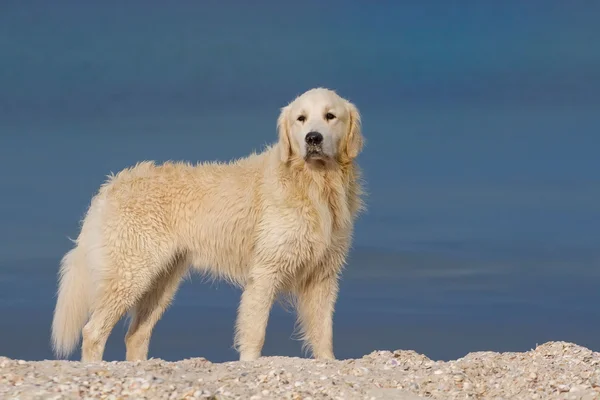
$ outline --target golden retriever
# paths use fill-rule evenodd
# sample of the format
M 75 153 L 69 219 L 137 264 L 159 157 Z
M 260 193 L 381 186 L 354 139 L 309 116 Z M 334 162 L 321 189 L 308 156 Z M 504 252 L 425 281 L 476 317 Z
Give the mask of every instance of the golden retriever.
M 152 330 L 172 300 L 184 275 L 192 268 L 240 285 L 243 289 L 237 317 L 234 341 L 240 360 L 254 360 L 261 356 L 270 309 L 278 295 L 290 296 L 294 301 L 304 344 L 315 358 L 334 359 L 332 318 L 338 291 L 338 279 L 350 248 L 355 217 L 362 208 L 360 172 L 355 160 L 363 146 L 360 116 L 356 106 L 329 89 L 317 88 L 305 92 L 282 109 L 277 122 L 279 140 L 261 153 L 227 163 L 163 163 L 143 162 L 109 177 L 92 199 L 74 247 L 61 260 L 58 294 L 52 325 L 52 342 L 56 357 L 67 357 L 82 337 L 82 362 L 102 361 L 106 340 L 115 325 L 128 311 L 132 317 L 126 336 L 126 360 L 146 360 Z

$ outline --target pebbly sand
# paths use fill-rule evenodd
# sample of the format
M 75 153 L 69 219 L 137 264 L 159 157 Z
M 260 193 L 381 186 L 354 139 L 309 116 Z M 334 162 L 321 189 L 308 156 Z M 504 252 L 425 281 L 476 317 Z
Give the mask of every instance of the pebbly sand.
M 437 362 L 411 351 L 376 351 L 359 359 L 324 362 L 316 360 L 281 357 L 266 357 L 254 362 L 213 363 L 201 358 L 170 362 L 154 359 L 144 362 L 105 362 L 84 365 L 78 362 L 64 361 L 50 361 L 30 362 L 0 357 L 0 399 L 78 399 L 82 398 L 131 399 L 409 399 L 428 397 L 439 399 L 600 399 L 600 354 L 574 344 L 562 342 L 549 342 L 527 352 L 519 353 L 476 352 L 451 362 Z

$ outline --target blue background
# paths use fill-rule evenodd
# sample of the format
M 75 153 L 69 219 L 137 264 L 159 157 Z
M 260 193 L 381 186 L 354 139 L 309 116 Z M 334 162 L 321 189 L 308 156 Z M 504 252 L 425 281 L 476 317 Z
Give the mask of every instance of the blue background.
M 329 86 L 361 109 L 367 145 L 359 158 L 367 182 L 368 212 L 357 221 L 354 249 L 343 279 L 335 319 L 335 349 L 337 357 L 358 357 L 377 349 L 413 349 L 436 359 L 456 358 L 475 350 L 526 350 L 548 340 L 568 340 L 600 351 L 600 189 L 598 149 L 600 145 L 600 7 L 597 2 L 523 1 L 377 1 L 280 2 L 204 1 L 41 2 L 3 0 L 0 15 L 0 355 L 26 359 L 51 358 L 49 338 L 59 260 L 70 247 L 90 199 L 107 174 L 145 159 L 226 160 L 241 157 L 276 139 L 275 122 L 279 108 L 310 87 Z M 239 292 L 222 283 L 207 284 L 197 277 L 184 284 L 174 303 L 156 327 L 149 355 L 172 360 L 202 355 L 216 362 L 238 357 L 231 347 Z M 268 331 L 264 354 L 300 355 L 300 343 L 291 339 L 295 316 L 275 306 Z M 123 360 L 125 324 L 119 323 L 109 341 L 106 358 Z

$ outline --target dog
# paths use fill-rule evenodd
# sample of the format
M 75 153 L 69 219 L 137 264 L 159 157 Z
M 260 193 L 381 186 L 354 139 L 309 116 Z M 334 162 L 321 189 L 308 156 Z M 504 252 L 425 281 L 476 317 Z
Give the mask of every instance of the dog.
M 234 346 L 241 361 L 255 360 L 261 356 L 270 309 L 279 295 L 293 299 L 304 348 L 316 359 L 335 359 L 333 348 L 333 314 L 338 292 L 338 282 L 350 248 L 356 216 L 364 209 L 361 173 L 356 160 L 364 145 L 359 111 L 355 105 L 332 90 L 318 87 L 305 92 L 281 109 L 277 120 L 278 140 L 259 153 L 225 163 L 209 162 L 196 164 L 169 162 L 159 165 L 146 160 L 109 176 L 92 198 L 73 248 L 65 254 L 60 263 L 57 297 L 52 324 L 52 347 L 57 358 L 67 357 L 82 339 L 81 358 L 83 362 L 101 361 L 108 336 L 117 322 L 128 312 L 132 319 L 125 337 L 127 361 L 146 360 L 153 328 L 171 303 L 181 281 L 188 272 L 195 270 L 240 286 L 242 290 L 235 326 Z

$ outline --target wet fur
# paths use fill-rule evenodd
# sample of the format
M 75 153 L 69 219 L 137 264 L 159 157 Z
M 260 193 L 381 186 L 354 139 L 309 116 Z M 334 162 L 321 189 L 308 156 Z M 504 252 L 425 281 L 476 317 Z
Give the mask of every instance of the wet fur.
M 112 329 L 123 315 L 130 313 L 131 321 L 126 337 L 126 360 L 146 360 L 153 328 L 171 302 L 183 277 L 192 269 L 233 283 L 243 288 L 236 324 L 234 341 L 242 361 L 260 358 L 270 308 L 278 295 L 289 296 L 297 310 L 300 337 L 315 358 L 333 359 L 332 318 L 338 291 L 338 280 L 351 244 L 354 220 L 362 206 L 359 170 L 354 161 L 363 146 L 359 113 L 355 106 L 326 89 L 312 89 L 298 98 L 305 102 L 343 101 L 346 112 L 339 117 L 344 129 L 330 163 L 309 163 L 299 155 L 298 146 L 291 137 L 289 106 L 283 108 L 278 121 L 279 141 L 260 153 L 227 163 L 212 162 L 195 165 L 179 162 L 163 163 L 143 162 L 109 177 L 92 199 L 74 248 L 65 255 L 61 263 L 58 294 L 52 327 L 53 346 L 57 357 L 65 357 L 75 349 L 83 333 L 82 361 L 98 361 L 102 359 L 106 341 Z

